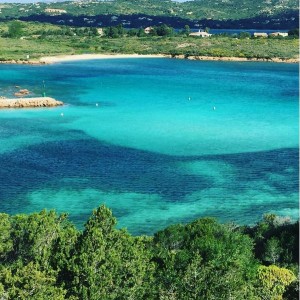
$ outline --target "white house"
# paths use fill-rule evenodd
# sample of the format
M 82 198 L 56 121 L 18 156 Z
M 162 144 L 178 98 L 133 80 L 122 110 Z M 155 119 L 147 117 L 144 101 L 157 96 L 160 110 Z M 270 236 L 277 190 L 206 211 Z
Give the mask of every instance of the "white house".
M 97 28 L 97 33 L 98 31 L 99 36 L 103 36 L 104 34 L 103 28 Z
M 269 36 L 280 36 L 284 37 L 288 36 L 288 33 L 286 32 L 274 32 L 269 34 L 271 35 Z
M 263 32 L 254 32 L 253 36 L 254 34 L 254 37 L 264 37 L 264 38 L 268 37 L 268 34 Z
M 46 14 L 47 13 L 54 14 L 60 15 L 58 14 L 63 14 L 67 13 L 67 11 L 62 9 L 58 9 L 49 8 L 45 9 Z
M 144 33 L 149 34 L 153 28 L 154 27 L 147 27 L 144 29 Z
M 189 34 L 189 36 L 206 37 L 209 37 L 213 35 L 211 34 L 210 34 L 204 31 L 199 30 L 198 32 L 194 32 Z

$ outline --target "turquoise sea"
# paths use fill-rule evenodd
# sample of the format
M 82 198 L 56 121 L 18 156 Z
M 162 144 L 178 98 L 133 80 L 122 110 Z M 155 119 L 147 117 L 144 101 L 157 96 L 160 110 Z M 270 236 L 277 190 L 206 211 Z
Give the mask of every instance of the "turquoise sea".
M 213 216 L 224 222 L 231 221 L 241 224 L 254 224 L 265 213 L 271 212 L 294 219 L 298 218 L 298 96 L 298 64 L 239 62 L 207 62 L 154 58 L 118 59 L 72 62 L 40 66 L 0 65 L 0 95 L 10 97 L 18 90 L 17 86 L 28 89 L 38 96 L 44 93 L 66 103 L 64 107 L 33 109 L 10 109 L 0 111 L 0 211 L 12 214 L 53 208 L 60 212 L 69 212 L 71 220 L 81 227 L 91 213 L 92 209 L 104 203 L 113 210 L 121 227 L 127 227 L 132 234 L 150 234 L 173 223 L 190 221 L 203 216 Z

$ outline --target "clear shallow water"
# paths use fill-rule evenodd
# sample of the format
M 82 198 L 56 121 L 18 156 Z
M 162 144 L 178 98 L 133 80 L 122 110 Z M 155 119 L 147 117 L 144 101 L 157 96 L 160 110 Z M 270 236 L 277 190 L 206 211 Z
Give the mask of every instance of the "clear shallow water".
M 43 91 L 43 80 L 45 81 L 47 94 L 65 102 L 66 106 L 57 108 L 14 110 L 0 110 L 0 211 L 11 213 L 30 212 L 47 208 L 53 208 L 70 213 L 70 217 L 79 227 L 84 223 L 94 208 L 103 203 L 112 208 L 119 221 L 119 226 L 126 227 L 134 234 L 151 233 L 172 223 L 189 221 L 202 216 L 216 216 L 222 221 L 234 221 L 240 223 L 254 223 L 267 211 L 294 218 L 298 216 L 298 65 L 259 63 L 205 62 L 164 59 L 118 59 L 114 60 L 83 61 L 44 66 L 22 66 L 0 65 L 0 95 L 11 96 L 18 85 L 29 89 L 39 96 Z

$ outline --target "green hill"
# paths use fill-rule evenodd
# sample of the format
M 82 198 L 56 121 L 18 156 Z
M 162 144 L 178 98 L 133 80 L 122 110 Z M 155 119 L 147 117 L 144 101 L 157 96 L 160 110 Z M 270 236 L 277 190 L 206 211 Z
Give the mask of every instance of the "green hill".
M 70 18 L 73 16 L 100 16 L 111 15 L 111 17 L 121 15 L 144 15 L 151 19 L 151 16 L 178 18 L 185 20 L 200 20 L 204 19 L 211 20 L 232 20 L 247 19 L 261 17 L 275 19 L 279 22 L 288 15 L 293 20 L 297 21 L 298 16 L 299 4 L 297 0 L 266 0 L 262 1 L 254 0 L 217 0 L 213 1 L 203 0 L 198 0 L 183 2 L 176 2 L 169 0 L 135 0 L 89 1 L 73 1 L 45 3 L 17 4 L 0 4 L 0 19 L 27 17 L 37 15 L 61 16 L 66 15 Z

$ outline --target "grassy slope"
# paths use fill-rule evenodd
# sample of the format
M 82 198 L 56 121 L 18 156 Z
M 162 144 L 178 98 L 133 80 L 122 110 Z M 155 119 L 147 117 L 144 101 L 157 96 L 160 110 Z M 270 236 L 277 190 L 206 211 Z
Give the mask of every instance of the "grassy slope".
M 144 54 L 159 54 L 194 55 L 242 57 L 273 58 L 277 57 L 286 59 L 298 57 L 298 40 L 286 39 L 237 39 L 226 37 L 218 37 L 206 39 L 202 38 L 186 37 L 172 37 L 168 38 L 152 37 L 139 38 L 135 37 L 126 37 L 114 39 L 95 37 L 79 37 L 51 36 L 43 39 L 31 38 L 21 40 L 21 39 L 0 38 L 0 60 L 23 60 L 28 53 L 31 59 L 35 59 L 47 55 L 91 53 L 124 53 L 129 54 L 133 53 Z
M 0 60 L 24 60 L 29 53 L 31 59 L 36 59 L 42 56 L 46 56 L 62 54 L 101 53 L 119 53 L 130 54 L 134 53 L 143 54 L 161 54 L 186 55 L 243 57 L 256 58 L 273 58 L 277 57 L 286 59 L 298 57 L 298 40 L 286 38 L 280 39 L 238 39 L 230 37 L 213 36 L 210 38 L 203 38 L 182 36 L 164 37 L 153 37 L 149 36 L 140 38 L 126 36 L 114 39 L 96 36 L 77 36 L 53 35 L 53 32 L 68 28 L 44 23 L 26 22 L 22 22 L 23 26 L 22 35 L 24 39 L 16 38 L 0 38 Z M 9 23 L 0 23 L 0 35 L 5 36 L 7 33 Z M 47 32 L 43 38 L 39 38 L 40 32 Z
M 26 55 L 30 55 L 30 58 L 33 59 L 38 58 L 42 56 L 62 54 L 71 53 L 71 48 L 61 43 L 47 42 L 42 42 L 38 40 L 24 40 L 16 39 L 0 38 L 0 60 L 26 60 Z

